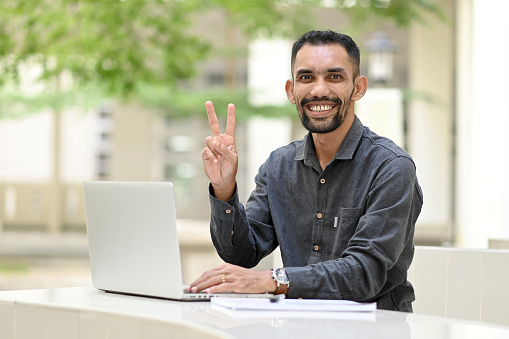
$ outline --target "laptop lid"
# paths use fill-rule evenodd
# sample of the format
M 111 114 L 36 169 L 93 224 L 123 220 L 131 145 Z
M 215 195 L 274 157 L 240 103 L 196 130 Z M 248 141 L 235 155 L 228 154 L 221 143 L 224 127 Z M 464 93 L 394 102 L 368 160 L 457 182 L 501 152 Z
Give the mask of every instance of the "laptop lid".
M 107 291 L 174 299 L 179 299 L 183 296 L 181 263 L 177 233 L 175 204 L 172 183 L 168 182 L 83 182 L 90 261 L 93 286 L 98 289 Z
M 198 301 L 208 300 L 213 297 L 235 297 L 266 298 L 273 297 L 273 294 L 225 293 L 216 294 L 198 293 L 185 293 L 183 289 L 179 242 L 177 234 L 177 221 L 172 182 L 122 182 L 90 181 L 83 183 L 86 221 L 92 279 L 93 286 L 97 289 L 112 292 L 179 300 Z

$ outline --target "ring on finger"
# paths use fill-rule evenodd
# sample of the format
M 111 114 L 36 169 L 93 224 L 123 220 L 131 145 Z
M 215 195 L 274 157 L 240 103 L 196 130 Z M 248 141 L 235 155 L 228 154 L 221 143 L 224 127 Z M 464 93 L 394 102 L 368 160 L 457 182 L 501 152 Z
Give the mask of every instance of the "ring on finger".
M 222 283 L 225 283 L 226 281 L 226 276 L 225 274 L 221 274 L 219 277 Z

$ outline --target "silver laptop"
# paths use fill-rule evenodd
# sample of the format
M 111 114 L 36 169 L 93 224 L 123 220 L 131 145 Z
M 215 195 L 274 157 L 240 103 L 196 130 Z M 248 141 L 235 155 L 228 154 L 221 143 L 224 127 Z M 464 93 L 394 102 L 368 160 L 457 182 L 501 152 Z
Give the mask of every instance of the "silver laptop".
M 93 286 L 102 291 L 180 300 L 209 300 L 212 296 L 231 297 L 272 297 L 272 294 L 225 294 L 189 293 L 184 291 L 176 223 L 176 213 L 172 182 L 119 182 L 91 181 L 83 182 L 88 243 Z

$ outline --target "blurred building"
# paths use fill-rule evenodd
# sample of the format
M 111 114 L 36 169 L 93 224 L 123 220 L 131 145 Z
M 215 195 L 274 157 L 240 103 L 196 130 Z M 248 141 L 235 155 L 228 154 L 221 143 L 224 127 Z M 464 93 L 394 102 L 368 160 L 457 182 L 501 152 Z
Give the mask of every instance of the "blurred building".
M 425 23 L 415 23 L 405 30 L 386 24 L 369 27 L 353 36 L 362 49 L 361 74 L 367 74 L 366 43 L 375 31 L 385 31 L 397 47 L 394 57 L 394 76 L 383 84 L 372 83 L 365 98 L 359 102 L 357 113 L 363 122 L 376 132 L 389 136 L 406 148 L 414 158 L 425 199 L 416 234 L 416 242 L 423 244 L 453 243 L 461 246 L 486 247 L 489 239 L 509 237 L 509 220 L 503 212 L 509 204 L 505 193 L 509 180 L 505 178 L 509 165 L 506 159 L 508 141 L 503 127 L 507 125 L 508 107 L 502 82 L 509 73 L 506 63 L 509 49 L 488 32 L 509 32 L 509 25 L 503 18 L 491 19 L 508 11 L 506 2 L 499 0 L 447 0 L 439 2 L 447 18 L 444 22 L 432 17 Z M 59 117 L 47 112 L 16 121 L 0 121 L 0 220 L 6 229 L 34 228 L 58 232 L 70 229 L 84 229 L 81 182 L 85 180 L 172 180 L 175 184 L 178 204 L 177 211 L 180 218 L 207 219 L 209 214 L 207 180 L 203 173 L 200 154 L 209 131 L 206 115 L 185 120 L 168 120 L 147 108 L 109 103 L 88 114 L 65 112 Z M 224 13 L 217 11 L 201 17 L 194 30 L 219 50 L 237 49 L 246 53 L 214 54 L 199 66 L 200 75 L 182 85 L 193 90 L 217 86 L 255 89 L 253 101 L 275 103 L 284 99 L 284 81 L 289 75 L 289 54 L 278 57 L 287 52 L 292 41 L 250 41 L 234 27 L 229 26 Z M 268 122 L 260 118 L 255 118 L 239 125 L 236 134 L 239 149 L 244 151 L 239 174 L 241 196 L 244 200 L 253 186 L 252 178 L 257 169 L 270 150 L 305 135 L 297 120 L 279 119 Z M 316 29 L 348 30 L 348 21 L 337 9 L 323 8 L 314 10 L 315 16 L 320 19 Z M 261 131 L 279 137 L 262 145 L 253 142 Z M 265 78 L 257 79 L 257 64 L 272 65 Z

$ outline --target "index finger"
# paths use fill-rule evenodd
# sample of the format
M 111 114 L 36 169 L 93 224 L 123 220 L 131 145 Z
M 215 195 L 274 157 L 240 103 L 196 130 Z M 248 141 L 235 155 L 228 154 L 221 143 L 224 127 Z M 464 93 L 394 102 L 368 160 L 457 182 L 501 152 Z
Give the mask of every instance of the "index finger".
M 214 136 L 218 136 L 221 134 L 220 131 L 219 123 L 214 108 L 213 104 L 210 100 L 205 103 L 209 124 L 212 132 Z
M 197 279 L 191 283 L 189 285 L 190 290 L 194 292 L 202 291 L 203 290 L 222 283 L 218 269 L 220 268 L 215 268 L 205 272 Z
M 225 134 L 227 134 L 233 137 L 234 137 L 235 132 L 236 120 L 235 109 L 235 105 L 232 103 L 228 105 L 228 109 L 227 120 L 226 130 Z

